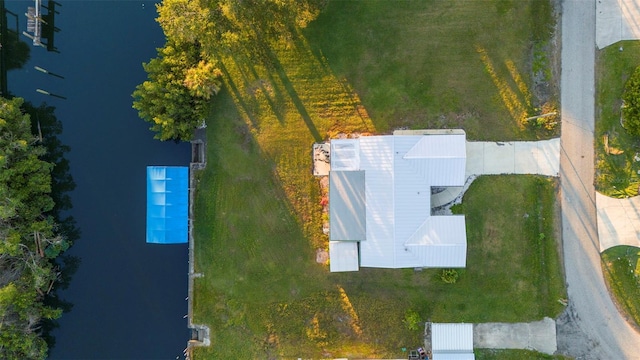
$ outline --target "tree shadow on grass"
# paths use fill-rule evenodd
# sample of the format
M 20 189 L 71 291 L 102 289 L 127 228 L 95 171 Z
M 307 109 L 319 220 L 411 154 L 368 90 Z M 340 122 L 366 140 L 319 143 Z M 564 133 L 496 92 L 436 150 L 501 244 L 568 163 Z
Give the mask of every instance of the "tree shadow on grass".
M 287 75 L 281 63 L 274 52 L 268 47 L 268 54 L 276 73 L 280 79 L 284 87 L 291 99 L 294 105 L 304 121 L 311 134 L 316 142 L 321 142 L 323 138 L 318 131 L 310 116 L 300 98 L 291 81 Z
M 249 84 L 249 78 L 242 66 L 244 63 L 251 73 L 257 84 L 273 112 L 282 126 L 285 122 L 284 115 L 281 110 L 281 107 L 284 103 L 284 98 L 273 76 L 271 71 L 267 71 L 266 73 L 275 95 L 275 100 L 273 99 L 257 71 L 254 65 L 246 57 L 243 61 L 239 61 L 235 56 L 233 58 L 238 68 L 247 82 Z
M 246 115 L 254 128 L 259 128 L 258 122 L 253 113 L 253 112 L 244 99 L 243 95 L 238 88 L 233 79 L 233 78 L 222 60 L 218 62 L 219 67 L 223 74 L 226 81 L 226 85 L 228 86 L 231 93 L 242 109 L 242 110 Z

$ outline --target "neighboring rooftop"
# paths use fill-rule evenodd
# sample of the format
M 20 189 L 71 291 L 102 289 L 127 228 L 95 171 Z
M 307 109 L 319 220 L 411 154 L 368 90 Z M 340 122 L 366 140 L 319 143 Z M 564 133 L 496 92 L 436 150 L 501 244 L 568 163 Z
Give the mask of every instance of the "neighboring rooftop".
M 464 131 L 435 131 L 422 135 L 394 135 L 361 137 L 356 139 L 336 139 L 331 141 L 331 163 L 329 201 L 331 271 L 355 271 L 354 263 L 364 267 L 393 268 L 436 267 L 466 267 L 466 234 L 464 216 L 431 216 L 431 187 L 463 186 L 465 181 L 466 144 Z

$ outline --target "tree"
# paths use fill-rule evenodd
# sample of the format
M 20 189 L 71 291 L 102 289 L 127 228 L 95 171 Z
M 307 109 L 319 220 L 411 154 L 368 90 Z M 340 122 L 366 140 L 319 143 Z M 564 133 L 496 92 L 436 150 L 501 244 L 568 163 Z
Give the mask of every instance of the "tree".
M 61 310 L 45 306 L 43 301 L 58 279 L 59 273 L 53 260 L 61 252 L 68 248 L 69 242 L 56 232 L 57 226 L 50 213 L 55 206 L 50 194 L 52 164 L 42 159 L 46 148 L 37 144 L 40 140 L 31 133 L 30 117 L 22 112 L 23 101 L 19 98 L 8 100 L 0 97 L 0 305 L 0 359 L 45 359 L 48 346 L 40 335 L 43 320 L 54 319 L 61 315 Z
M 268 46 L 270 41 L 281 40 L 293 40 L 297 35 L 297 29 L 305 27 L 318 16 L 320 9 L 324 6 L 325 0 L 246 0 L 242 1 L 232 0 L 164 0 L 158 7 L 158 20 L 168 40 L 183 43 L 200 44 L 209 56 L 217 53 L 234 54 L 241 52 L 257 61 L 269 64 Z
M 207 6 L 208 4 L 200 0 L 165 0 L 160 4 L 156 5 L 158 16 L 157 21 L 161 26 L 168 40 L 177 43 L 197 43 L 202 36 L 202 38 L 212 34 L 216 22 L 213 17 L 215 13 L 214 9 Z
M 215 68 L 213 63 L 201 60 L 197 65 L 187 70 L 186 72 L 184 84 L 189 90 L 191 92 L 192 96 L 208 100 L 220 90 L 221 85 L 220 78 L 222 73 L 219 69 Z
M 632 74 L 626 83 L 624 92 L 622 97 L 624 104 L 622 108 L 623 126 L 629 133 L 635 136 L 640 136 L 640 67 L 637 67 Z
M 139 116 L 152 124 L 151 129 L 156 132 L 156 138 L 163 140 L 190 140 L 194 130 L 201 122 L 206 112 L 208 98 L 219 89 L 219 83 L 216 79 L 220 73 L 213 65 L 201 58 L 199 50 L 193 44 L 181 44 L 167 43 L 164 48 L 158 49 L 158 56 L 143 66 L 148 75 L 148 80 L 138 86 L 133 94 L 134 100 L 133 107 L 139 112 Z

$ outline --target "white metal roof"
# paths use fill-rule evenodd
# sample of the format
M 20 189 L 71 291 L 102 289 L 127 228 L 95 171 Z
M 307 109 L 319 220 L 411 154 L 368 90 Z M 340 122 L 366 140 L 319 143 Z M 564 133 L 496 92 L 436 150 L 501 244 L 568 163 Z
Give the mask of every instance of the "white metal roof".
M 358 271 L 359 267 L 358 262 L 358 243 L 350 241 L 329 241 L 330 272 L 335 272 Z
M 475 360 L 475 356 L 474 353 L 433 353 L 432 355 L 432 359 L 435 360 Z
M 431 187 L 448 186 L 462 186 L 465 181 L 466 153 L 465 134 L 406 135 L 362 137 L 358 139 L 331 140 L 331 170 L 360 170 L 365 172 L 366 224 L 366 240 L 360 242 L 360 266 L 367 267 L 399 268 L 418 267 L 464 267 L 466 263 L 466 234 L 464 217 L 431 216 Z M 335 215 L 330 213 L 330 221 L 334 221 Z
M 329 213 L 331 214 L 330 229 L 330 236 L 331 240 L 350 241 L 360 241 L 365 240 L 365 173 L 362 171 L 331 171 L 329 182 Z
M 439 353 L 463 353 L 468 352 L 473 353 L 473 324 L 457 323 L 433 323 L 431 330 L 431 337 L 432 351 L 434 354 Z
M 352 171 L 359 170 L 359 143 L 353 139 L 333 139 L 331 143 L 330 159 L 331 165 L 331 171 Z

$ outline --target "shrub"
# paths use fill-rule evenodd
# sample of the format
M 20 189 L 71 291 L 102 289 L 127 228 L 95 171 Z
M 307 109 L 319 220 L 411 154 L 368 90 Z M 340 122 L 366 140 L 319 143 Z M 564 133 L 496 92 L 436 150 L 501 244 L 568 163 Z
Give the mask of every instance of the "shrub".
M 623 108 L 621 109 L 623 120 L 623 126 L 631 135 L 640 136 L 640 67 L 637 67 L 626 83 L 622 98 L 624 102 Z
M 441 280 L 446 283 L 451 284 L 452 284 L 456 283 L 459 277 L 459 272 L 455 269 L 444 269 L 441 274 Z
M 403 322 L 407 327 L 410 330 L 415 331 L 420 329 L 420 324 L 421 320 L 419 314 L 415 311 L 410 309 L 406 311 L 405 316 L 403 320 Z

